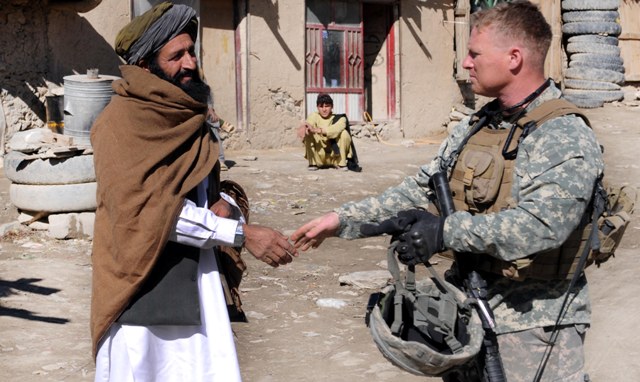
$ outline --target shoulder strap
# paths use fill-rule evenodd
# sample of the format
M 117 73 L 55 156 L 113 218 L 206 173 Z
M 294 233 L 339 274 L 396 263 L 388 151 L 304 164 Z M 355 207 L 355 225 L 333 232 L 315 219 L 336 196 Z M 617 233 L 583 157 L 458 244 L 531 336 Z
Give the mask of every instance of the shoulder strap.
M 564 99 L 553 99 L 544 102 L 517 120 L 516 124 L 512 127 L 502 153 L 506 159 L 513 159 L 516 157 L 520 143 L 531 133 L 544 123 L 554 118 L 566 115 L 573 114 L 582 118 L 589 127 L 591 126 L 587 117 L 572 103 Z M 523 131 L 518 139 L 518 143 L 513 150 L 507 152 L 507 147 L 511 144 L 511 140 L 514 132 L 518 127 Z
M 489 110 L 495 108 L 499 101 L 495 99 L 484 105 L 480 110 L 479 110 L 470 117 L 469 124 L 470 127 L 466 135 L 456 148 L 450 154 L 448 159 L 441 161 L 440 166 L 440 170 L 449 174 L 455 165 L 460 154 L 463 148 L 471 138 L 474 135 L 485 126 L 490 112 Z
M 544 102 L 530 112 L 526 114 L 516 122 L 520 127 L 524 127 L 533 122 L 536 128 L 551 119 L 565 115 L 574 114 L 582 118 L 588 126 L 592 126 L 585 114 L 572 103 L 564 99 L 553 99 Z
M 591 126 L 587 117 L 572 103 L 564 99 L 553 99 L 544 102 L 540 105 L 520 118 L 516 123 L 523 131 L 518 141 L 519 143 L 528 135 L 544 123 L 554 118 L 570 114 L 574 114 L 582 118 L 588 126 Z M 441 164 L 441 170 L 448 170 L 452 168 L 457 160 L 457 157 L 470 138 L 485 124 L 490 107 L 494 107 L 498 100 L 493 100 L 474 114 L 470 120 L 470 124 L 475 124 L 466 137 L 462 140 L 460 144 L 452 153 L 448 161 Z M 514 157 L 517 152 L 517 145 L 516 148 L 510 152 L 502 151 L 505 157 Z M 509 136 L 513 135 L 514 126 Z M 507 139 L 510 143 L 511 137 Z

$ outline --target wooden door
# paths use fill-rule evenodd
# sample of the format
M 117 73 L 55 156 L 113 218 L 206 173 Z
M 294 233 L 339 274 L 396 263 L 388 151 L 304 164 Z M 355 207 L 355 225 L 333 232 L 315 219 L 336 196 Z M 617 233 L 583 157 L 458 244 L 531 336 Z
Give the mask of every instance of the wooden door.
M 640 2 L 637 0 L 621 0 L 619 8 L 620 18 L 620 23 L 622 27 L 622 32 L 619 37 L 619 45 L 621 49 L 621 56 L 624 60 L 625 72 L 625 80 L 628 82 L 636 82 L 640 81 Z

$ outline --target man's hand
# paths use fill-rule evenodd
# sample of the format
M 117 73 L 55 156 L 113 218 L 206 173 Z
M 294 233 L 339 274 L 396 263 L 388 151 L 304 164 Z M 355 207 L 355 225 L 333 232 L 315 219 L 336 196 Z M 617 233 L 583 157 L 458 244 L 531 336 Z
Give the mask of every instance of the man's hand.
M 323 129 L 318 127 L 314 127 L 304 120 L 299 126 L 296 131 L 296 133 L 299 139 L 303 140 L 304 139 L 306 135 L 314 134 L 318 134 L 325 135 Z
M 245 238 L 245 248 L 256 258 L 274 267 L 292 262 L 294 256 L 298 255 L 297 249 L 288 241 L 288 238 L 279 232 L 270 228 L 258 225 L 249 225 L 245 224 L 243 227 Z
M 210 123 L 214 123 L 219 121 L 220 119 L 213 108 L 214 107 L 209 107 L 207 113 L 207 119 Z
M 305 136 L 309 134 L 313 128 L 308 122 L 304 121 L 303 120 L 297 129 L 296 133 L 298 138 L 302 140 L 306 137 Z
M 303 251 L 305 251 L 311 248 L 317 248 L 327 237 L 335 236 L 339 227 L 339 218 L 336 212 L 332 212 L 310 221 L 299 228 L 291 235 L 291 240 L 295 242 L 295 247 Z
M 228 202 L 221 198 L 210 207 L 210 210 L 217 216 L 223 218 L 230 218 L 233 214 L 233 209 L 234 207 L 228 203 Z

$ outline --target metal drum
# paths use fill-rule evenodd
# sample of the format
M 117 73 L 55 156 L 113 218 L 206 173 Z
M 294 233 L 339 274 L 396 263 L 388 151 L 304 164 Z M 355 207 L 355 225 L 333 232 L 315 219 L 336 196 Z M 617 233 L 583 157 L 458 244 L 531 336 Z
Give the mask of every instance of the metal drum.
M 73 136 L 73 145 L 90 145 L 90 130 L 96 118 L 110 101 L 114 93 L 111 86 L 112 82 L 120 77 L 107 75 L 98 75 L 97 70 L 89 70 L 86 75 L 72 75 L 64 77 L 64 135 Z

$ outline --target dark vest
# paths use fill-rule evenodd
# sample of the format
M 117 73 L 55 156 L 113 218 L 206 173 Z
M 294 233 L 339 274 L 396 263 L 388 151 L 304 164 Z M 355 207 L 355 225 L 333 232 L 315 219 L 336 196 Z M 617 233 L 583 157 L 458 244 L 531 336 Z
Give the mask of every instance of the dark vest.
M 198 275 L 199 248 L 168 241 L 157 262 L 140 290 L 135 296 L 129 305 L 116 321 L 121 324 L 146 326 L 157 325 L 201 325 L 201 320 L 198 282 L 197 273 Z M 212 205 L 219 197 L 219 178 L 218 163 L 209 177 L 208 201 Z M 197 203 L 197 192 L 194 188 L 186 197 Z

